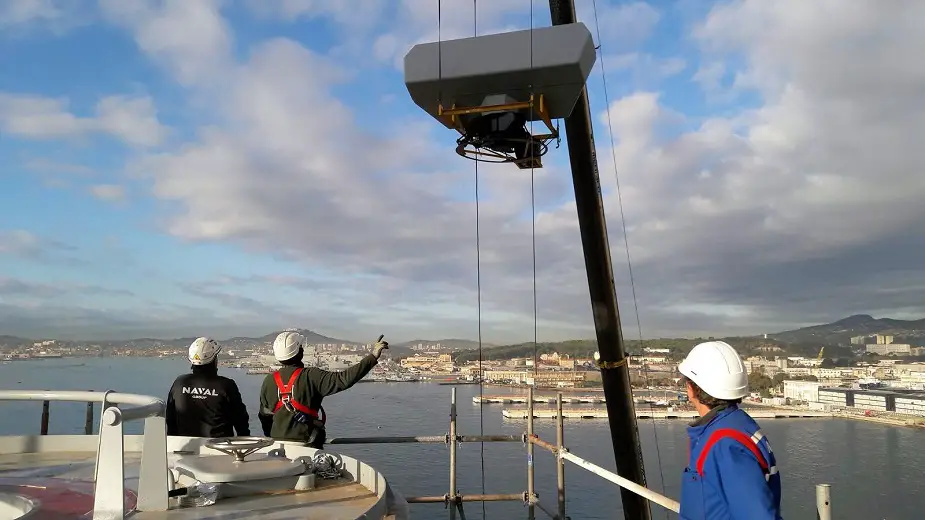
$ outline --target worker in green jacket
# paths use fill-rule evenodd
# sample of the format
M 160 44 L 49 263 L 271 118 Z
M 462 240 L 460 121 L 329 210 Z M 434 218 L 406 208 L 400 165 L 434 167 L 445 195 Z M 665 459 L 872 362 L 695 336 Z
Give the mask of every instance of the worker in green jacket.
M 267 376 L 262 385 L 258 415 L 265 435 L 274 439 L 302 442 L 313 448 L 322 449 L 326 438 L 325 433 L 326 415 L 322 406 L 322 398 L 348 389 L 358 382 L 375 367 L 383 350 L 388 349 L 388 344 L 381 335 L 375 344 L 372 354 L 366 356 L 357 364 L 341 372 L 333 372 L 314 367 L 304 367 L 303 356 L 306 338 L 297 332 L 283 332 L 277 336 L 273 345 L 274 357 L 283 367 Z

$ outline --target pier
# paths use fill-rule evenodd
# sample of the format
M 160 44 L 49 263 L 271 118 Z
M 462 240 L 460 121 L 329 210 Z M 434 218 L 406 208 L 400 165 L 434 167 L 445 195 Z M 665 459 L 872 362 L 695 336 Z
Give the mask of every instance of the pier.
M 529 398 L 524 395 L 497 395 L 489 396 L 473 396 L 473 404 L 527 404 Z M 605 400 L 603 395 L 587 395 L 585 396 L 563 396 L 563 403 L 578 404 L 576 403 L 597 404 L 603 404 Z M 533 396 L 533 403 L 550 404 L 555 404 L 557 400 L 556 396 Z
M 756 419 L 818 418 L 831 418 L 833 414 L 824 412 L 789 410 L 770 410 L 764 409 L 760 410 L 746 409 L 750 416 Z M 677 410 L 673 411 L 636 409 L 635 414 L 637 418 L 650 419 L 693 419 L 699 416 L 697 412 L 692 410 Z M 604 419 L 608 417 L 606 408 L 575 408 L 562 410 L 563 419 Z M 501 411 L 503 417 L 509 419 L 527 419 L 529 414 L 528 409 L 505 409 Z M 557 409 L 533 409 L 533 417 L 540 419 L 557 419 Z

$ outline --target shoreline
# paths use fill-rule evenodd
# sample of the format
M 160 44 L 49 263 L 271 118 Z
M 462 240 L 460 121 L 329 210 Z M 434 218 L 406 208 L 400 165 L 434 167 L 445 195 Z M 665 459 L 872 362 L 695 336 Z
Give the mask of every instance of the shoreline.
M 824 415 L 802 416 L 806 418 L 854 420 L 890 426 L 925 429 L 925 417 L 905 416 L 864 415 L 863 413 L 838 410 Z M 172 355 L 118 355 L 90 356 L 82 355 L 42 356 L 23 358 L 2 359 L 5 365 L 20 361 L 36 361 L 114 358 L 134 358 L 165 359 L 182 358 L 182 354 Z M 580 387 L 576 388 L 538 387 L 534 390 L 556 393 L 560 392 L 566 395 L 578 393 L 589 394 L 603 394 L 603 387 Z M 772 408 L 781 413 L 783 419 L 789 411 L 797 415 L 812 411 L 801 408 L 788 407 L 780 408 L 770 405 L 763 405 L 759 403 L 751 403 L 757 408 Z M 529 386 L 491 383 L 484 383 L 483 387 L 494 388 L 501 388 L 526 391 Z M 429 380 L 431 381 L 417 381 L 423 383 L 433 383 L 445 385 L 464 384 L 478 384 L 465 381 Z M 243 367 L 239 368 L 231 365 L 219 365 L 223 368 L 230 368 L 245 371 Z M 364 383 L 391 383 L 392 381 L 364 381 Z M 762 417 L 759 411 L 757 419 L 766 419 L 771 417 Z M 643 412 L 647 419 L 651 415 Z M 637 410 L 637 415 L 641 415 L 641 410 Z M 646 390 L 640 388 L 634 390 Z M 651 390 L 657 392 L 662 390 Z
M 840 419 L 855 420 L 893 426 L 925 429 L 925 417 L 915 417 L 911 416 L 895 417 L 867 416 L 860 414 L 841 412 L 832 412 L 832 418 Z

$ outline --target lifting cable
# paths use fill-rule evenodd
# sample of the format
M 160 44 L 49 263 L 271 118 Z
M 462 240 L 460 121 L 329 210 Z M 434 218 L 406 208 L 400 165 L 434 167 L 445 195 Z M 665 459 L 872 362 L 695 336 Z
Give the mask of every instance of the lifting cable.
M 479 179 L 478 161 L 475 161 L 475 180 L 474 184 L 476 212 L 476 261 L 477 295 L 478 343 L 478 375 L 480 404 L 483 397 L 483 349 L 482 326 L 481 276 L 480 214 Z M 438 43 L 438 106 L 442 106 L 443 101 L 442 90 L 442 0 L 437 0 Z M 484 440 L 480 440 L 481 493 L 485 496 Z M 484 406 L 479 405 L 479 427 L 480 437 L 484 437 Z M 474 36 L 477 36 L 477 0 L 473 0 L 473 28 Z M 485 502 L 481 500 L 482 518 L 486 518 L 485 509 Z M 455 495 L 458 490 L 450 490 Z M 450 442 L 456 442 L 456 439 L 451 439 Z
M 533 307 L 533 351 L 534 389 L 536 385 L 536 377 L 538 368 L 537 349 L 538 331 L 537 280 L 536 228 L 535 176 L 535 167 L 536 161 L 533 134 L 534 136 L 534 102 L 535 96 L 533 80 L 534 64 L 534 44 L 533 40 L 534 18 L 533 0 L 527 0 L 530 5 L 530 86 L 530 109 L 529 132 L 530 136 L 526 144 L 530 160 L 531 192 L 531 224 L 532 246 L 532 285 Z
M 474 185 L 476 212 L 476 247 L 477 301 L 478 331 L 479 366 L 479 395 L 480 399 L 479 412 L 479 426 L 480 436 L 484 438 L 484 414 L 482 364 L 483 358 L 482 317 L 480 243 L 480 208 L 479 185 L 479 161 L 475 160 L 475 180 Z M 484 439 L 480 443 L 480 463 L 481 491 L 482 495 L 486 495 L 485 478 L 485 472 Z M 476 37 L 478 28 L 477 19 L 477 0 L 473 0 L 473 36 Z M 482 518 L 486 519 L 486 510 L 485 501 L 481 500 Z
M 529 28 L 530 42 L 529 95 L 530 102 L 529 107 L 529 136 L 526 143 L 526 156 L 530 159 L 531 203 L 531 231 L 532 265 L 533 333 L 533 389 L 537 389 L 538 361 L 537 357 L 538 323 L 537 288 L 536 212 L 535 185 L 536 148 L 534 138 L 534 109 L 535 103 L 534 66 L 534 12 L 532 0 L 527 0 L 530 5 L 530 24 Z M 531 459 L 527 463 L 535 469 L 535 461 Z M 528 406 L 528 410 L 533 410 L 534 405 L 531 401 Z M 532 393 L 527 396 L 532 399 L 536 393 Z M 534 496 L 529 496 L 528 500 L 532 503 Z M 532 422 L 534 418 L 527 419 Z M 535 485 L 533 490 L 535 494 Z
M 615 174 L 616 188 L 620 212 L 624 242 L 636 319 L 640 349 L 644 343 L 635 284 L 629 247 L 626 221 L 620 187 L 619 175 L 614 142 L 614 136 L 605 67 L 597 5 L 597 0 L 592 0 L 597 42 L 597 48 L 601 63 L 601 72 L 606 108 L 608 130 L 610 141 L 612 160 Z M 665 487 L 656 422 L 653 414 L 652 424 L 660 478 L 663 494 L 665 491 Z M 647 365 L 643 363 L 643 370 L 646 386 L 649 387 L 649 378 Z M 669 513 L 666 509 L 666 519 Z

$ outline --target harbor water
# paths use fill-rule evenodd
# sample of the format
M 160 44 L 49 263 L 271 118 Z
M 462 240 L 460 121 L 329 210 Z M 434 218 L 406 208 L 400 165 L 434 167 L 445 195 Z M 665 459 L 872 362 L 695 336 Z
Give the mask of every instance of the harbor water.
M 815 483 L 832 484 L 833 517 L 842 520 L 908 520 L 920 518 L 925 507 L 925 430 L 845 420 L 844 419 L 762 419 L 761 427 L 771 440 L 783 478 L 785 519 L 815 518 Z M 324 400 L 329 417 L 329 436 L 443 435 L 447 433 L 450 387 L 431 383 L 366 383 Z M 0 365 L 0 389 L 107 390 L 165 396 L 174 378 L 190 368 L 183 358 L 67 358 L 23 361 Z M 382 471 L 397 489 L 405 495 L 442 495 L 448 491 L 448 451 L 445 445 L 397 444 L 330 446 L 332 450 L 362 458 Z M 483 458 L 485 493 L 517 493 L 526 490 L 526 451 L 521 443 L 464 443 L 459 447 L 458 487 L 462 494 L 482 493 Z M 639 420 L 649 488 L 678 499 L 681 474 L 687 454 L 685 420 Z M 572 519 L 622 519 L 617 487 L 575 466 L 566 464 L 567 512 Z M 512 405 L 474 405 L 471 398 L 479 393 L 478 385 L 458 385 L 458 434 L 521 434 L 527 421 L 501 418 L 501 409 Z M 572 452 L 614 471 L 615 467 L 607 420 L 577 420 L 566 422 L 565 439 Z M 34 403 L 1 403 L 0 434 L 38 433 L 42 405 Z M 85 405 L 74 403 L 52 403 L 49 433 L 83 433 Z M 246 374 L 242 369 L 222 368 L 221 373 L 237 381 L 250 413 L 252 434 L 261 435 L 256 413 L 258 392 L 263 376 Z M 555 509 L 555 466 L 553 456 L 538 447 L 535 455 L 537 491 L 541 501 Z M 465 503 L 466 518 L 527 518 L 525 509 L 520 503 L 487 503 L 484 517 L 480 503 Z M 414 518 L 447 518 L 441 503 L 412 505 Z M 554 420 L 535 420 L 536 433 L 545 440 L 555 441 Z M 653 518 L 677 518 L 675 514 L 653 505 Z M 127 424 L 129 433 L 140 433 L 138 423 Z M 496 387 L 484 390 L 487 395 L 504 393 Z

